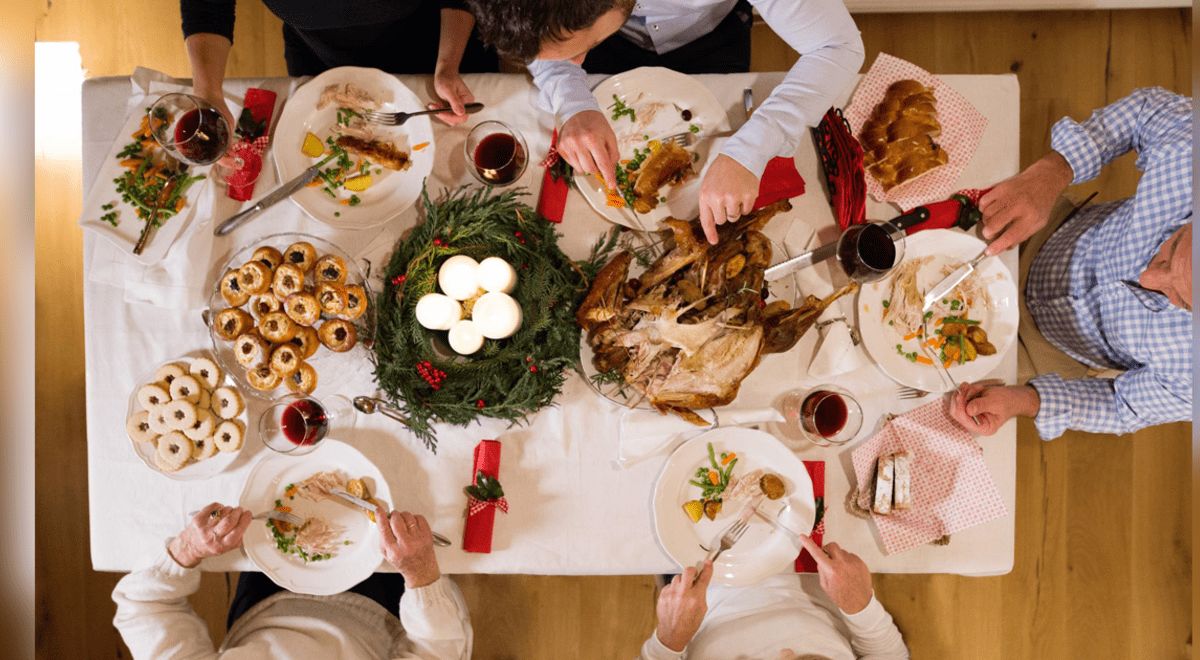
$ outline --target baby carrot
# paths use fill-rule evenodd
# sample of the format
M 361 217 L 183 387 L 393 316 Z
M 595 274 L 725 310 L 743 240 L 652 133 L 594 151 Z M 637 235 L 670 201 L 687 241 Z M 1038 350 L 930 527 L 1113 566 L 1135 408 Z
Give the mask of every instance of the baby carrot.
M 722 467 L 728 464 L 737 457 L 736 453 L 729 453 L 721 462 Z
M 718 485 L 720 480 L 719 475 L 716 471 L 709 471 L 708 475 L 710 482 L 714 485 Z
M 934 363 L 931 359 L 921 355 L 916 355 L 915 357 L 916 361 L 923 364 L 931 365 Z

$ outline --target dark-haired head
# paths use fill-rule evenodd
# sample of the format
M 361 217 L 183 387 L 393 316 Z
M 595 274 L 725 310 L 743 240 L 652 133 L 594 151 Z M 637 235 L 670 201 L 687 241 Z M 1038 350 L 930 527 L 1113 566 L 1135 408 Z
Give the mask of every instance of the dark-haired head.
M 622 23 L 631 13 L 636 0 L 465 0 L 475 18 L 477 35 L 484 44 L 494 47 L 501 56 L 510 60 L 527 63 L 537 58 L 545 46 L 563 42 L 580 32 L 591 28 L 607 14 L 618 11 Z M 585 44 L 590 47 L 596 44 Z

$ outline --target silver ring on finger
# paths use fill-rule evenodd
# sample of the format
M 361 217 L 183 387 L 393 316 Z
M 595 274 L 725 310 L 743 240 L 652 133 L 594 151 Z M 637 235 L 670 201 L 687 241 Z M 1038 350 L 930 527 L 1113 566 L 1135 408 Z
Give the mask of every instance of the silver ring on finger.
M 220 509 L 210 511 L 209 517 L 214 520 L 219 519 L 222 515 Z

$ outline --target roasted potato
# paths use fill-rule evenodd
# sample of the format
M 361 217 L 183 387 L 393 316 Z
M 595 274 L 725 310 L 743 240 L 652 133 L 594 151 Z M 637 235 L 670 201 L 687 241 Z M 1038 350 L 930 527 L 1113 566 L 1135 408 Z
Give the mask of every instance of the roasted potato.
M 721 510 L 722 506 L 722 502 L 719 500 L 706 500 L 704 504 L 704 513 L 710 520 L 714 520 Z
M 977 344 L 988 341 L 988 337 L 986 331 L 980 326 L 976 325 L 972 325 L 965 332 L 967 338 Z
M 952 323 L 945 323 L 941 329 L 943 336 L 952 337 L 960 335 L 964 333 L 968 327 L 967 324 L 950 322 Z
M 979 355 L 987 356 L 996 354 L 997 350 L 995 346 L 989 342 L 985 341 L 982 341 L 975 344 L 976 350 Z

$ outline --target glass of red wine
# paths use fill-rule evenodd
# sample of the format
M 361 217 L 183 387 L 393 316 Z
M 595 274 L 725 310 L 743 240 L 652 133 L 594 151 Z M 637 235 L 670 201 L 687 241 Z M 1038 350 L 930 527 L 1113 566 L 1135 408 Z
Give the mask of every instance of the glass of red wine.
M 854 225 L 846 229 L 839 238 L 837 246 L 837 258 L 847 276 L 860 283 L 876 281 L 888 274 L 903 259 L 905 246 L 904 231 L 891 222 L 881 221 Z
M 783 401 L 783 413 L 788 422 L 796 425 L 803 436 L 814 444 L 825 447 L 844 444 L 854 439 L 861 428 L 863 417 L 861 406 L 850 392 L 835 385 L 823 384 L 809 390 L 789 393 Z
M 354 421 L 354 412 L 349 400 L 337 394 L 320 401 L 311 395 L 291 394 L 281 398 L 270 405 L 259 418 L 259 435 L 267 447 L 281 454 L 303 455 L 314 451 L 326 437 L 337 435 L 351 427 Z
M 488 120 L 473 126 L 464 143 L 464 153 L 471 172 L 475 178 L 486 185 L 500 187 L 514 184 L 524 173 L 528 159 L 528 149 L 522 135 L 517 131 L 500 121 Z
M 159 98 L 150 109 L 151 118 L 151 132 L 156 141 L 171 155 L 182 161 L 195 166 L 219 165 L 215 172 L 222 181 L 231 181 L 237 178 L 238 173 L 246 169 L 245 159 L 230 150 L 233 141 L 233 130 L 228 121 L 214 106 L 204 99 L 186 93 L 171 93 Z

